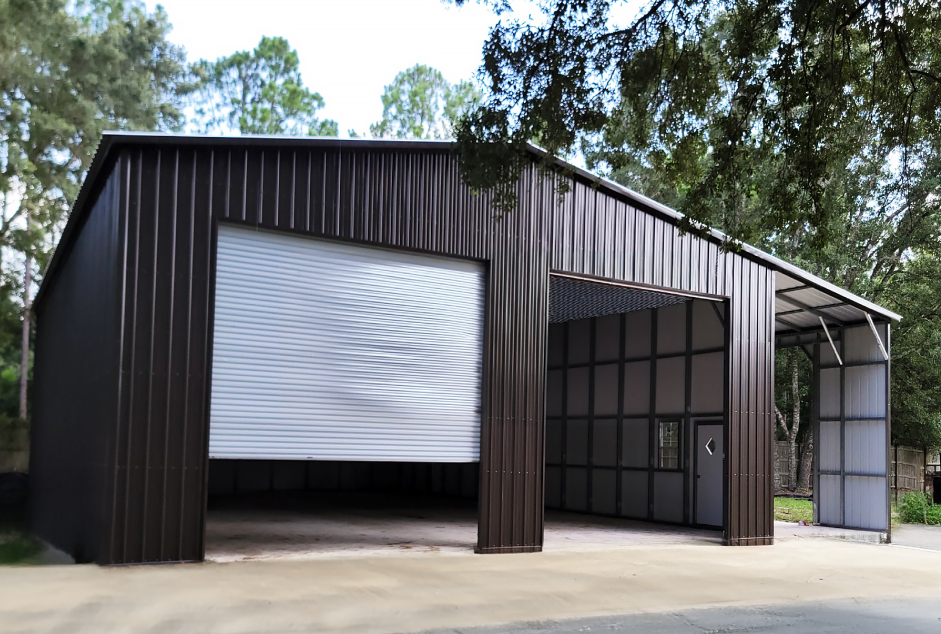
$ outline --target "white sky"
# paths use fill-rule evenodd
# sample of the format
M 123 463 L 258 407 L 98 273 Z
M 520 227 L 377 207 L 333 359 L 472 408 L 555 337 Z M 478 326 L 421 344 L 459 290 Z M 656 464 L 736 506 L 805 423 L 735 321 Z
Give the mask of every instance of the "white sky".
M 474 79 L 482 60 L 482 48 L 490 28 L 500 19 L 491 10 L 472 1 L 460 8 L 438 0 L 162 0 L 145 2 L 151 10 L 158 4 L 164 5 L 173 28 L 168 39 L 186 49 L 190 62 L 199 59 L 214 60 L 240 50 L 252 50 L 263 36 L 283 36 L 299 54 L 302 78 L 307 87 L 321 94 L 326 104 L 320 115 L 337 121 L 343 137 L 351 129 L 368 136 L 368 126 L 381 118 L 382 110 L 380 95 L 397 73 L 419 63 L 439 69 L 450 83 Z M 537 4 L 528 0 L 512 0 L 516 18 L 525 19 L 531 15 L 540 18 Z M 628 0 L 611 12 L 623 21 L 632 17 L 643 0 Z
M 189 61 L 200 59 L 214 60 L 240 50 L 252 50 L 264 35 L 285 37 L 299 54 L 302 78 L 307 87 L 321 94 L 326 104 L 320 115 L 338 121 L 342 136 L 350 129 L 368 135 L 368 126 L 381 118 L 382 106 L 380 99 L 384 86 L 390 83 L 398 72 L 419 63 L 435 67 L 451 82 L 473 79 L 481 62 L 481 50 L 490 28 L 499 18 L 485 7 L 472 3 L 460 8 L 434 0 L 161 0 L 174 28 L 168 39 L 186 48 Z M 152 10 L 158 2 L 148 0 L 147 5 Z

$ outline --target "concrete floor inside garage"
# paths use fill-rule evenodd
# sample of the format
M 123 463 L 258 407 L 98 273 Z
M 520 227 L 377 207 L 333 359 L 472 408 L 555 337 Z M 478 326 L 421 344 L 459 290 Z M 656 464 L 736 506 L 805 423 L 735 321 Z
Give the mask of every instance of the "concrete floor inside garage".
M 473 551 L 477 535 L 477 500 L 431 494 L 355 492 L 300 492 L 210 496 L 206 530 L 206 560 L 218 562 L 264 559 L 299 559 L 418 553 L 467 553 Z M 713 545 L 721 543 L 721 532 L 548 510 L 546 514 L 544 552 L 565 552 L 654 545 Z

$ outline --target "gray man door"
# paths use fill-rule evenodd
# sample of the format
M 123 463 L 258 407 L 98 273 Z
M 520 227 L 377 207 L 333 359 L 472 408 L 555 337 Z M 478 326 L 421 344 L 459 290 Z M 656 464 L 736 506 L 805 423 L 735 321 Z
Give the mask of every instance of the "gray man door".
M 695 520 L 696 524 L 721 527 L 723 523 L 723 476 L 724 460 L 723 427 L 722 423 L 710 424 L 696 424 L 696 493 Z

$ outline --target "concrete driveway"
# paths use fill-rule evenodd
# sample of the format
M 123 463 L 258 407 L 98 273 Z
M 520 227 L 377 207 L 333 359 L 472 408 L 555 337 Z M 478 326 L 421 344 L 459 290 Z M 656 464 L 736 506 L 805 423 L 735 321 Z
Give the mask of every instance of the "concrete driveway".
M 892 543 L 896 545 L 939 551 L 941 551 L 941 526 L 931 526 L 921 525 L 903 524 L 893 528 L 892 537 Z M 941 603 L 941 597 L 939 597 L 939 603 Z
M 760 632 L 764 634 L 847 634 L 903 632 L 907 634 L 936 634 L 941 628 L 941 602 L 934 598 L 896 598 L 889 600 L 867 600 L 849 599 L 757 606 L 729 606 L 680 610 L 662 613 L 645 613 L 586 618 L 536 624 L 517 624 L 459 630 L 455 629 L 441 630 L 437 634 L 460 632 L 464 634 L 563 634 L 581 632 L 627 632 L 649 634 L 704 634 Z
M 784 614 L 805 614 L 808 605 L 848 600 L 867 605 L 878 599 L 901 602 L 919 599 L 938 601 L 941 552 L 822 539 L 798 539 L 767 547 L 726 547 L 709 544 L 664 544 L 589 551 L 484 556 L 465 553 L 410 553 L 395 557 L 383 556 L 104 568 L 89 566 L 12 567 L 0 569 L 0 632 L 136 633 L 367 632 L 397 632 L 492 627 L 499 631 L 516 628 L 513 623 L 579 623 L 578 619 L 617 616 L 625 623 L 643 624 L 645 619 L 667 618 L 700 608 L 744 608 L 773 605 Z

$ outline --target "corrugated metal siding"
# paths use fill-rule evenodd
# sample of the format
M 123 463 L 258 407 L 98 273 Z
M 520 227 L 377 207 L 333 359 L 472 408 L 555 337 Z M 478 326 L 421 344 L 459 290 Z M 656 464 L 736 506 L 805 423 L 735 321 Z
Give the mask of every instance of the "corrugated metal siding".
M 74 238 L 59 279 L 37 310 L 30 474 L 32 527 L 38 535 L 81 561 L 105 560 L 109 530 L 105 523 L 110 514 L 109 486 L 114 458 L 109 454 L 117 418 L 119 341 L 114 335 L 120 331 L 120 278 L 118 204 L 122 166 L 120 162 L 109 171 L 85 221 Z
M 334 149 L 181 147 L 129 147 L 122 152 L 133 168 L 122 192 L 127 233 L 127 299 L 125 303 L 124 356 L 116 500 L 110 553 L 100 561 L 129 562 L 201 559 L 202 555 L 208 428 L 213 279 L 216 223 L 221 220 L 306 235 L 346 239 L 458 257 L 489 261 L 485 328 L 479 550 L 489 553 L 540 549 L 542 537 L 542 443 L 544 352 L 548 305 L 547 224 L 539 210 L 554 199 L 548 185 L 539 182 L 533 169 L 520 184 L 520 210 L 497 220 L 485 196 L 475 196 L 461 184 L 455 157 L 448 153 L 370 150 L 351 153 Z
M 726 441 L 728 463 L 726 541 L 731 544 L 767 544 L 773 541 L 773 455 L 774 273 L 769 269 L 736 253 L 721 253 L 719 246 L 691 234 L 683 235 L 668 221 L 592 188 L 589 183 L 576 183 L 558 205 L 550 205 L 552 222 L 551 267 L 555 271 L 597 276 L 635 283 L 665 285 L 684 291 L 730 297 L 729 347 L 730 417 Z
M 219 227 L 217 254 L 209 458 L 230 458 L 445 462 L 473 462 L 480 458 L 480 395 L 485 267 L 479 263 L 366 247 L 227 226 Z
M 580 180 L 562 197 L 530 167 L 517 186 L 519 208 L 498 218 L 485 195 L 475 196 L 461 183 L 456 158 L 449 150 L 309 147 L 296 144 L 196 145 L 182 139 L 176 144 L 124 145 L 120 152 L 130 169 L 121 183 L 122 260 L 125 264 L 120 416 L 117 434 L 109 553 L 98 560 L 121 562 L 201 559 L 205 505 L 215 228 L 220 220 L 277 230 L 488 261 L 481 446 L 479 551 L 508 552 L 540 549 L 543 530 L 543 417 L 549 270 L 593 275 L 631 282 L 672 285 L 681 290 L 730 296 L 728 386 L 730 398 L 726 537 L 730 543 L 769 543 L 772 535 L 772 459 L 773 279 L 771 270 L 740 255 L 720 253 L 717 245 L 679 232 L 669 222 Z
M 885 531 L 889 529 L 888 476 L 890 437 L 889 406 L 889 363 L 883 358 L 869 325 L 839 329 L 836 345 L 844 363 L 840 366 L 828 342 L 815 344 L 815 357 L 818 361 L 815 419 L 818 431 L 816 471 L 820 484 L 816 497 L 818 521 L 823 524 Z M 891 349 L 887 324 L 878 324 L 877 330 L 887 350 Z

